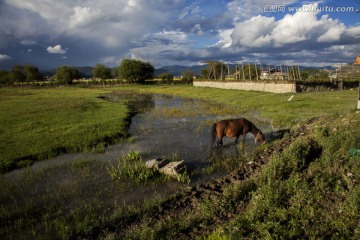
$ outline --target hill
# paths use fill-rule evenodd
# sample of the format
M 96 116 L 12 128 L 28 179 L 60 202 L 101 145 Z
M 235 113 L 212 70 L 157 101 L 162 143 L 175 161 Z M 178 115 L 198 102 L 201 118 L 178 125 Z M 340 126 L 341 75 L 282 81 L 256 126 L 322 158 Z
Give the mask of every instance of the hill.
M 92 76 L 92 71 L 93 67 L 87 66 L 84 66 L 80 67 L 74 67 L 79 71 L 81 79 L 82 78 L 91 78 Z M 56 74 L 56 69 L 51 69 L 49 70 L 40 70 L 41 74 L 44 76 L 50 77 Z
M 155 70 L 155 75 L 158 75 L 164 73 L 170 73 L 174 75 L 175 76 L 180 76 L 187 70 L 189 70 L 195 74 L 200 75 L 201 69 L 207 67 L 207 65 L 201 65 L 189 66 L 172 65 L 168 66 L 164 66 L 159 68 Z

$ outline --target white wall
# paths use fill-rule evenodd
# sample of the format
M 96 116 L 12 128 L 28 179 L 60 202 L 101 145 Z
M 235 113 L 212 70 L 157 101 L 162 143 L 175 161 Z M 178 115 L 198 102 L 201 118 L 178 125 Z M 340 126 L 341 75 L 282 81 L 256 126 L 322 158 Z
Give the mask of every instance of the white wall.
M 276 93 L 296 93 L 296 84 L 294 83 L 272 83 L 250 82 L 226 82 L 206 81 L 194 81 L 192 86 L 199 87 L 208 87 L 226 89 L 248 90 L 260 91 Z

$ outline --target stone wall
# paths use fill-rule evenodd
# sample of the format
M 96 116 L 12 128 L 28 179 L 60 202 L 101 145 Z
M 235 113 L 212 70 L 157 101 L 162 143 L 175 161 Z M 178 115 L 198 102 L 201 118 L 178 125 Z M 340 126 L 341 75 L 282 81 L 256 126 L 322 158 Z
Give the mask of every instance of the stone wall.
M 296 88 L 297 92 L 312 92 L 317 91 L 315 92 L 322 91 L 326 91 L 339 90 L 343 89 L 345 90 L 357 88 L 359 86 L 359 82 L 358 81 L 348 82 L 343 82 L 343 87 L 341 82 L 339 81 L 337 82 L 307 82 L 297 83 L 297 84 Z
M 199 87 L 206 87 L 226 89 L 247 90 L 260 91 L 276 93 L 290 93 L 303 92 L 326 91 L 338 90 L 345 89 L 343 90 L 358 88 L 359 83 L 358 81 L 350 82 L 344 82 L 342 87 L 341 82 L 309 82 L 287 83 L 277 83 L 255 82 L 228 82 L 206 81 L 194 81 L 192 86 Z
M 296 91 L 296 87 L 295 83 L 276 83 L 254 82 L 226 82 L 206 81 L 194 81 L 192 86 L 201 87 L 206 87 L 219 88 L 226 89 L 247 90 L 260 91 L 276 93 L 295 93 Z

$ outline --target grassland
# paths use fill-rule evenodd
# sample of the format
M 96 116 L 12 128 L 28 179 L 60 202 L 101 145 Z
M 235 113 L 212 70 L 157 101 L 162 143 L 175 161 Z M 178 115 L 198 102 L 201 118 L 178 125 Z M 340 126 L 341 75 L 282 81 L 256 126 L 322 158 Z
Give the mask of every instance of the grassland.
M 96 89 L 66 88 L 38 89 L 8 89 L 4 88 L 0 90 L 0 107 L 1 111 L 0 120 L 0 171 L 5 172 L 12 169 L 28 165 L 35 161 L 49 158 L 65 152 L 86 151 L 104 151 L 105 145 L 118 139 L 126 134 L 127 130 L 126 118 L 129 116 L 129 111 L 125 104 L 106 101 L 96 98 L 107 91 Z
M 183 207 L 169 208 L 171 200 L 160 197 L 136 206 L 123 206 L 119 204 L 108 210 L 99 199 L 113 190 L 112 188 L 96 189 L 85 195 L 82 185 L 64 179 L 50 188 L 42 189 L 36 185 L 50 180 L 54 174 L 63 174 L 57 167 L 23 172 L 19 184 L 0 176 L 0 187 L 4 190 L 0 196 L 3 203 L 0 207 L 0 236 L 15 238 L 24 236 L 42 239 L 67 239 L 101 237 L 108 239 L 173 239 L 180 238 L 221 239 L 300 239 L 358 239 L 360 232 L 360 219 L 359 156 L 351 156 L 351 149 L 360 149 L 360 113 L 355 112 L 357 91 L 344 91 L 296 94 L 292 100 L 287 101 L 292 94 L 278 94 L 199 88 L 188 86 L 125 86 L 108 88 L 0 89 L 0 136 L 1 170 L 5 171 L 65 152 L 74 151 L 103 151 L 107 143 L 115 141 L 126 134 L 126 119 L 130 113 L 124 102 L 110 102 L 96 97 L 113 91 L 134 90 L 145 93 L 165 94 L 212 101 L 235 113 L 255 112 L 277 127 L 292 128 L 292 132 L 297 132 L 297 125 L 316 117 L 323 116 L 309 127 L 310 133 L 294 140 L 289 147 L 280 152 L 273 154 L 261 173 L 254 174 L 245 179 L 222 188 L 221 193 L 201 195 L 199 191 L 189 192 L 194 198 L 199 194 L 201 198 L 183 200 L 176 196 L 174 202 L 183 202 Z M 91 179 L 91 172 L 105 171 L 103 163 L 91 163 L 85 159 L 67 163 L 72 175 L 78 175 L 95 186 L 105 178 Z M 116 171 L 116 175 L 132 179 L 133 175 L 140 176 L 139 171 L 131 174 L 132 168 L 128 164 L 126 173 Z M 217 107 L 209 110 L 214 115 L 224 112 Z M 276 146 L 277 141 L 264 147 Z M 70 200 L 77 193 L 77 201 Z M 39 196 L 40 191 L 45 191 L 45 195 Z M 284 137 L 292 140 L 292 135 Z M 124 164 L 120 161 L 116 167 Z
M 147 86 L 139 88 L 138 86 L 131 86 L 127 89 L 136 89 L 142 92 L 180 96 L 188 98 L 201 99 L 207 101 L 214 101 L 221 104 L 227 109 L 231 108 L 234 113 L 240 115 L 247 112 L 258 112 L 264 119 L 268 119 L 273 126 L 280 127 L 285 127 L 289 128 L 295 124 L 315 117 L 324 116 L 337 115 L 347 113 L 356 108 L 357 90 L 324 92 L 316 92 L 296 94 L 281 94 L 270 93 L 250 91 L 228 90 L 224 90 L 211 88 L 195 88 L 191 86 Z M 293 95 L 295 95 L 291 101 L 287 100 Z
M 296 94 L 292 100 L 288 101 L 292 94 L 277 94 L 246 91 L 212 89 L 208 88 L 196 88 L 189 86 L 135 86 L 101 89 L 85 88 L 20 89 L 0 89 L 0 108 L 2 113 L 0 117 L 0 171 L 5 172 L 9 170 L 29 165 L 35 161 L 49 158 L 65 152 L 88 151 L 104 151 L 106 144 L 115 141 L 126 134 L 126 119 L 129 115 L 129 111 L 124 103 L 115 103 L 102 100 L 96 97 L 115 90 L 135 90 L 140 92 L 149 93 L 173 95 L 216 102 L 223 105 L 225 112 L 232 112 L 240 115 L 247 112 L 256 112 L 273 126 L 289 128 L 296 123 L 315 117 L 343 114 L 351 111 L 355 108 L 357 91 L 340 91 Z M 208 110 L 215 115 L 220 115 L 219 108 Z

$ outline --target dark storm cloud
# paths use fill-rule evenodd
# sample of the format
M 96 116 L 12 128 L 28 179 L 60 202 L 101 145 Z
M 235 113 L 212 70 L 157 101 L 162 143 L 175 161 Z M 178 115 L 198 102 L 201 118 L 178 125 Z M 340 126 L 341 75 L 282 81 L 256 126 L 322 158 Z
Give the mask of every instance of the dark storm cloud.
M 291 12 L 280 15 L 263 14 L 262 9 L 263 4 L 272 4 L 270 0 L 260 2 L 248 0 L 220 1 L 152 0 L 104 0 L 100 1 L 94 0 L 77 1 L 67 0 L 60 1 L 48 0 L 5 0 L 0 3 L 0 67 L 14 63 L 24 64 L 29 63 L 49 68 L 65 64 L 75 66 L 94 65 L 100 62 L 112 66 L 117 65 L 122 58 L 137 58 L 152 62 L 156 66 L 179 64 L 193 65 L 210 60 L 221 60 L 229 62 L 267 62 L 271 63 L 284 62 L 320 65 L 339 62 L 348 62 L 359 51 L 360 29 L 358 20 L 352 24 L 343 22 L 347 15 L 339 15 L 340 19 L 318 12 Z M 300 6 L 303 1 L 289 0 L 279 0 L 278 4 L 296 4 Z

